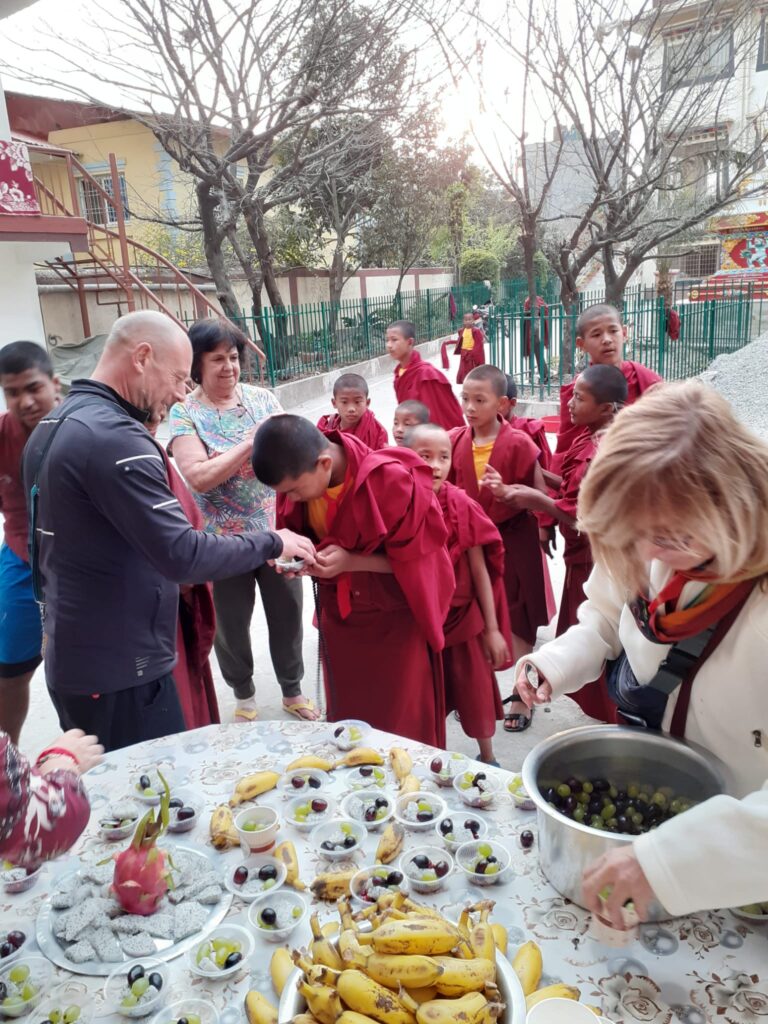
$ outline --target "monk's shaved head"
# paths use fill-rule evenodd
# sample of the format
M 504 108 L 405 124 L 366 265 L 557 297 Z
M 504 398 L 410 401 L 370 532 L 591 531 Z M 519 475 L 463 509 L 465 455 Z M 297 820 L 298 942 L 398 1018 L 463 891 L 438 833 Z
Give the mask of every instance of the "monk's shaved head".
M 445 443 L 451 449 L 451 442 L 448 433 L 442 426 L 430 422 L 425 424 L 420 424 L 409 429 L 406 433 L 403 442 L 403 446 L 413 449 L 418 445 L 420 441 L 439 442 Z

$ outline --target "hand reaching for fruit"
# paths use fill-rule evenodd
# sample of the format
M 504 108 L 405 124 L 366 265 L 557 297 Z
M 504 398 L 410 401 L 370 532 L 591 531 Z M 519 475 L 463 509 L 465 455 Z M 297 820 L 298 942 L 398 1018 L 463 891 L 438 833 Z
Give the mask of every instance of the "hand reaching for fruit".
M 649 907 L 656 897 L 632 847 L 610 850 L 584 871 L 582 889 L 585 906 L 617 929 L 625 930 L 627 926 L 625 921 L 624 906 L 631 901 L 640 920 L 647 920 L 649 916 Z
M 281 529 L 275 531 L 282 541 L 283 546 L 280 558 L 284 561 L 303 560 L 306 566 L 314 565 L 315 561 L 315 548 L 311 541 L 307 538 L 287 529 Z
M 42 762 L 37 766 L 40 773 L 45 775 L 55 771 L 64 770 L 74 772 L 81 775 L 97 765 L 103 760 L 104 747 L 100 745 L 96 736 L 92 735 L 86 735 L 81 729 L 71 729 L 60 736 L 51 746 L 50 750 L 57 749 L 65 753 L 50 755 L 41 754 Z

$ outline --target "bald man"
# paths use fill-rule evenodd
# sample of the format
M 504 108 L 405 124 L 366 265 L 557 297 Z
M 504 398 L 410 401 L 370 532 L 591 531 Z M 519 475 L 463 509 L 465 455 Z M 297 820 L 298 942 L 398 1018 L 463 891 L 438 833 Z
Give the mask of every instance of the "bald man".
M 30 516 L 32 568 L 44 606 L 45 668 L 48 688 L 64 729 L 79 728 L 99 736 L 107 751 L 184 730 L 184 720 L 173 680 L 179 584 L 204 582 L 252 570 L 279 556 L 314 562 L 314 548 L 305 539 L 285 530 L 222 537 L 193 530 L 171 491 L 161 450 L 144 425 L 161 419 L 172 404 L 184 398 L 193 353 L 186 332 L 168 317 L 153 311 L 130 313 L 115 322 L 92 378 L 74 381 L 66 400 L 34 429 L 24 452 L 23 471 Z

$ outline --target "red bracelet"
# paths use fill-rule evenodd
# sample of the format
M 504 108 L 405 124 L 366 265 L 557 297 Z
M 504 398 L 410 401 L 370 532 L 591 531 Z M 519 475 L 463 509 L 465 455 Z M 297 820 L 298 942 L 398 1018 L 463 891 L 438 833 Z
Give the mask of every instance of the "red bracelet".
M 36 767 L 40 767 L 43 763 L 51 758 L 59 756 L 67 758 L 74 762 L 75 765 L 79 767 L 79 762 L 75 755 L 70 751 L 63 748 L 55 747 L 44 749 L 39 756 L 36 763 Z

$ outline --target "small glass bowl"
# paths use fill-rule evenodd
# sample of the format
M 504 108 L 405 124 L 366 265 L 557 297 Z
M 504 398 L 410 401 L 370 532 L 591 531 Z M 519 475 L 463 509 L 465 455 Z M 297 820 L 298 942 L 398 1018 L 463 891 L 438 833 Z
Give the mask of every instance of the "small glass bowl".
M 234 824 L 243 848 L 253 853 L 265 852 L 274 846 L 276 838 L 280 825 L 279 815 L 272 807 L 263 806 L 247 808 L 241 811 L 234 817 Z M 252 822 L 257 822 L 262 826 L 259 830 L 248 831 L 244 826 Z
M 219 981 L 227 978 L 248 967 L 248 962 L 255 948 L 254 938 L 250 931 L 240 926 L 222 924 L 203 937 L 190 951 L 188 957 L 188 964 L 191 971 L 198 976 L 210 980 Z M 229 941 L 236 941 L 240 943 L 242 957 L 240 961 L 228 968 L 216 968 L 212 970 L 206 970 L 197 963 L 197 954 L 201 945 L 218 940 Z
M 348 790 L 357 791 L 375 788 L 384 789 L 387 784 L 387 777 L 384 768 L 380 766 L 359 766 L 348 771 L 344 776 L 343 781 Z
M 24 893 L 32 888 L 37 882 L 40 876 L 42 869 L 42 865 L 32 872 L 27 872 L 23 877 L 16 880 L 5 880 L 5 875 L 10 876 L 11 872 L 21 871 L 26 869 L 14 867 L 6 868 L 0 873 L 0 878 L 5 893 L 11 895 Z
M 431 780 L 439 786 L 447 788 L 452 787 L 455 776 L 466 770 L 469 762 L 465 756 L 457 753 L 447 753 L 445 756 L 437 755 L 430 760 L 429 767 L 430 776 Z M 441 761 L 442 769 L 437 773 L 433 768 L 437 761 Z
M 287 875 L 287 868 L 281 860 L 270 856 L 261 855 L 252 857 L 248 860 L 227 868 L 223 877 L 223 882 L 228 891 L 239 897 L 243 902 L 250 903 L 268 894 L 272 894 L 283 886 Z M 245 867 L 250 875 L 258 872 L 261 867 L 268 864 L 272 865 L 278 870 L 274 885 L 265 890 L 254 891 L 250 893 L 246 891 L 234 881 L 234 875 L 239 867 Z
M 367 835 L 367 831 L 363 823 L 350 819 L 335 819 L 318 825 L 313 830 L 310 836 L 310 844 L 313 851 L 326 860 L 334 862 L 350 859 L 359 851 Z M 328 850 L 322 848 L 322 843 L 342 830 L 342 825 L 349 830 L 346 834 L 354 836 L 356 843 L 353 847 Z
M 347 751 L 352 749 L 357 746 L 362 744 L 370 730 L 370 726 L 365 721 L 350 719 L 345 719 L 329 724 L 331 742 L 340 750 Z M 357 729 L 360 734 L 353 737 L 348 734 L 351 729 Z M 339 729 L 345 729 L 348 731 L 338 736 L 336 734 Z
M 109 841 L 117 841 L 127 838 L 133 834 L 139 819 L 143 813 L 133 799 L 127 799 L 121 802 L 125 805 L 127 810 L 130 805 L 132 817 L 120 820 L 127 820 L 127 824 L 113 828 L 106 828 L 100 823 L 109 819 L 108 813 L 111 806 L 118 806 L 121 801 L 116 801 L 112 804 L 106 807 L 104 813 L 99 816 L 99 832 L 100 838 Z
M 24 941 L 17 947 L 11 947 L 13 951 L 0 959 L 0 968 L 14 962 L 27 952 L 32 933 L 18 928 L 12 927 L 7 929 L 4 927 L 0 934 L 0 947 L 4 945 L 7 941 L 7 936 L 14 932 L 19 932 L 24 935 Z M 8 943 L 9 947 L 12 944 Z
M 521 774 L 515 774 L 511 780 L 507 783 L 507 789 L 516 807 L 521 810 L 530 811 L 536 810 L 536 805 L 523 786 Z
M 259 918 L 260 913 L 274 900 L 273 892 L 271 891 L 253 901 L 248 912 L 248 919 L 250 927 L 267 942 L 276 943 L 283 943 L 305 919 L 308 911 L 307 904 L 303 898 L 297 893 L 287 889 L 280 890 L 278 899 L 300 910 L 300 915 L 291 919 L 290 923 L 282 928 L 268 928 L 261 924 Z
M 388 793 L 375 789 L 355 791 L 348 794 L 342 802 L 341 807 L 342 814 L 346 817 L 360 823 L 370 831 L 377 830 L 393 816 L 395 808 L 395 798 Z M 383 814 L 379 819 L 369 822 L 359 815 L 354 810 L 356 803 L 373 804 L 376 800 L 383 798 L 388 802 Z
M 425 846 L 415 848 L 402 855 L 399 861 L 399 869 L 404 875 L 412 889 L 417 893 L 428 894 L 436 892 L 444 887 L 454 867 L 453 857 L 441 847 Z M 448 870 L 444 876 L 429 880 L 418 879 L 419 869 L 412 865 L 415 856 L 425 855 L 433 864 L 443 861 L 448 865 Z
M 110 1012 L 131 1018 L 141 1018 L 155 1012 L 160 1006 L 168 990 L 169 978 L 169 968 L 167 963 L 150 957 L 143 957 L 121 964 L 109 974 L 104 987 L 104 1000 Z M 163 978 L 163 986 L 154 998 L 131 1007 L 121 1007 L 121 1000 L 128 990 L 127 977 L 131 970 L 138 965 L 143 967 L 147 975 L 157 972 Z
M 311 796 L 307 794 L 295 797 L 288 801 L 285 811 L 285 821 L 299 831 L 309 833 L 319 825 L 324 823 L 333 817 L 336 809 L 336 800 L 324 794 L 320 796 Z M 310 821 L 298 821 L 294 816 L 297 809 L 316 799 L 326 802 L 326 808 L 321 812 L 311 812 L 320 814 L 321 818 L 314 818 Z
M 201 1024 L 219 1024 L 219 1015 L 214 1005 L 206 1000 L 188 998 L 170 1004 L 154 1016 L 149 1024 L 175 1024 L 181 1018 L 198 1017 Z
M 462 844 L 456 852 L 456 861 L 458 865 L 465 873 L 470 883 L 480 886 L 490 886 L 506 880 L 510 876 L 511 868 L 511 855 L 507 849 L 500 844 L 487 839 Z M 483 856 L 480 852 L 481 847 L 488 847 L 491 851 L 491 855 L 497 858 L 499 870 L 492 874 L 480 874 L 474 871 L 471 865 Z
M 353 904 L 360 906 L 370 906 L 373 901 L 365 899 L 361 894 L 361 890 L 370 879 L 376 875 L 386 877 L 394 871 L 398 871 L 403 876 L 401 882 L 396 885 L 386 887 L 389 892 L 401 891 L 406 894 L 407 890 L 405 878 L 401 870 L 390 865 L 376 865 L 364 868 L 355 873 L 350 880 L 349 886 Z
M 160 804 L 163 786 L 158 773 L 158 769 L 156 765 L 142 767 L 131 775 L 130 798 L 146 806 L 156 806 Z M 151 783 L 150 787 L 153 791 L 153 795 L 145 795 L 143 791 L 138 788 L 139 782 L 143 775 L 147 775 Z M 159 770 L 167 783 L 172 796 L 174 796 L 174 780 L 170 772 L 160 768 Z
M 284 772 L 278 785 L 279 790 L 287 796 L 294 797 L 298 795 L 306 796 L 318 794 L 327 789 L 331 783 L 331 779 L 328 773 L 318 769 L 300 768 Z M 292 781 L 295 778 L 307 780 L 314 777 L 321 785 L 313 787 L 306 781 L 303 786 L 295 787 Z
M 455 853 L 459 848 L 467 842 L 482 840 L 488 834 L 489 826 L 482 818 L 468 816 L 465 810 L 450 812 L 436 824 L 435 829 L 437 836 L 451 853 Z M 463 836 L 457 840 L 449 838 L 441 832 L 441 826 L 444 821 L 451 821 L 455 827 L 463 829 L 466 820 L 471 820 L 477 823 L 479 827 L 476 840 L 471 834 L 468 838 Z
M 476 809 L 485 809 L 491 805 L 503 786 L 498 776 L 482 772 L 485 776 L 482 793 L 474 787 L 462 788 L 460 784 L 468 773 L 463 773 L 455 778 L 453 782 L 453 787 L 456 793 L 466 805 Z M 478 774 L 474 772 L 473 779 Z
M 52 990 L 36 1011 L 36 1017 L 42 1020 L 50 1019 L 50 1014 L 56 1010 L 60 1011 L 60 1022 L 63 1021 L 64 1011 L 77 1006 L 80 1012 L 73 1024 L 89 1024 L 94 1014 L 93 999 L 93 994 L 87 991 L 83 982 L 71 980 L 62 983 Z
M 195 812 L 194 816 L 179 822 L 174 823 L 175 819 L 174 811 L 180 810 L 180 808 L 171 808 L 169 811 L 170 818 L 168 828 L 168 833 L 177 834 L 188 832 L 195 828 L 199 821 L 203 810 L 203 806 L 196 795 L 188 791 L 179 790 L 172 794 L 173 798 L 180 798 L 183 802 L 183 806 L 190 808 Z
M 437 821 L 446 815 L 447 809 L 446 801 L 436 793 L 424 791 L 419 791 L 414 793 L 406 794 L 398 798 L 395 809 L 395 820 L 406 828 L 412 831 L 429 831 L 433 829 Z M 425 821 L 413 820 L 405 816 L 406 810 L 409 806 L 421 803 L 428 803 L 432 809 L 432 817 Z
M 32 983 L 37 986 L 37 991 L 33 998 L 22 1003 L 17 1007 L 0 1005 L 0 1017 L 18 1018 L 24 1016 L 37 1008 L 50 990 L 54 974 L 54 967 L 47 958 L 39 955 L 29 955 L 20 957 L 11 963 L 5 962 L 0 969 L 0 982 L 9 983 L 9 973 L 20 967 L 25 966 L 29 967 L 29 977 Z

